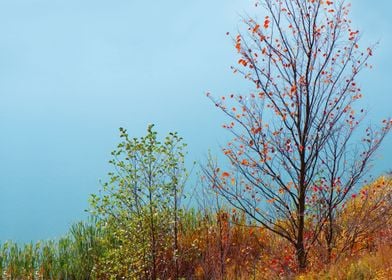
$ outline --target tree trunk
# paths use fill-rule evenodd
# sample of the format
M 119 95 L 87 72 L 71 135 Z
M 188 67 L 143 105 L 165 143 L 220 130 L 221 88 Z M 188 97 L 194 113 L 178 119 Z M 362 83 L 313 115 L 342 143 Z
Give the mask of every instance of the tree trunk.
M 299 271 L 302 272 L 304 272 L 306 269 L 307 263 L 305 251 L 304 245 L 303 243 L 301 244 L 297 244 L 296 249 L 297 258 Z
M 327 247 L 327 261 L 329 265 L 332 261 L 332 256 L 333 238 L 333 219 L 331 211 L 329 214 L 328 221 L 328 227 L 326 235 Z
M 304 220 L 304 212 L 305 204 L 304 202 L 300 202 L 299 213 L 298 234 L 297 238 L 296 251 L 297 258 L 299 271 L 301 272 L 305 270 L 306 268 L 306 256 L 304 242 L 304 229 L 305 225 Z
M 156 280 L 157 279 L 156 264 L 156 245 L 155 232 L 154 213 L 155 212 L 154 207 L 152 203 L 152 194 L 150 190 L 149 194 L 150 206 L 150 228 L 151 246 L 152 266 L 152 271 L 151 278 L 152 280 Z
M 299 271 L 302 272 L 306 269 L 306 256 L 304 242 L 305 219 L 306 196 L 305 195 L 305 177 L 306 171 L 304 161 L 303 159 L 305 154 L 301 153 L 301 170 L 302 170 L 300 179 L 299 190 L 298 213 L 297 212 L 298 218 L 298 231 L 296 248 L 296 252 L 298 264 Z
M 177 187 L 175 184 L 174 191 L 174 257 L 175 271 L 175 275 L 174 279 L 177 280 L 179 279 L 179 273 L 178 254 L 178 216 L 177 193 Z

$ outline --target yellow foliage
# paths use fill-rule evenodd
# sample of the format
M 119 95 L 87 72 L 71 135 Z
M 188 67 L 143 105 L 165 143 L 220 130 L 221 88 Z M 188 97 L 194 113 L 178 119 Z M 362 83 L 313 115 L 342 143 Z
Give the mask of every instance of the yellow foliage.
M 353 259 L 346 259 L 338 263 L 331 266 L 321 273 L 311 272 L 297 277 L 296 280 L 374 280 L 387 280 L 392 279 L 392 247 L 386 247 L 379 250 L 377 253 L 373 254 L 368 253 L 359 259 L 351 258 Z

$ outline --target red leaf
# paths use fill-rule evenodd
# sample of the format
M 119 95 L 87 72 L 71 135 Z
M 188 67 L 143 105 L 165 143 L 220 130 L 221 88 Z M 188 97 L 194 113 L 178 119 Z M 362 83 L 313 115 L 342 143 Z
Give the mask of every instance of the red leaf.
M 267 28 L 269 27 L 270 21 L 268 17 L 267 16 L 264 22 L 264 28 L 268 29 Z

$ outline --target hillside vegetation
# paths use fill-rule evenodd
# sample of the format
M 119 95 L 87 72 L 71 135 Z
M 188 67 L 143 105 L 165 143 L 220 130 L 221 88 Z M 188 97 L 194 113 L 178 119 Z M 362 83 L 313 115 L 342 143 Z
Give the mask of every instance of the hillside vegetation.
M 259 225 L 247 217 L 245 213 L 224 203 L 213 189 L 207 192 L 203 182 L 193 190 L 184 191 L 184 184 L 188 177 L 184 165 L 184 145 L 181 138 L 175 133 L 169 134 L 162 143 L 157 140 L 157 135 L 150 126 L 146 137 L 130 139 L 126 131 L 120 130 L 123 141 L 113 153 L 112 165 L 116 171 L 109 174 L 111 178 L 98 195 L 91 195 L 91 219 L 73 225 L 67 235 L 57 240 L 21 245 L 9 242 L 2 244 L 0 250 L 0 275 L 5 279 L 389 279 L 392 275 L 391 266 L 392 246 L 392 183 L 390 175 L 383 176 L 364 186 L 351 196 L 337 213 L 335 227 L 336 237 L 331 251 L 325 239 L 328 233 L 323 230 L 309 251 L 307 270 L 299 270 L 294 249 L 288 241 Z M 187 192 L 197 193 L 192 197 L 194 207 L 184 207 L 182 200 Z M 142 168 L 150 167 L 149 172 Z

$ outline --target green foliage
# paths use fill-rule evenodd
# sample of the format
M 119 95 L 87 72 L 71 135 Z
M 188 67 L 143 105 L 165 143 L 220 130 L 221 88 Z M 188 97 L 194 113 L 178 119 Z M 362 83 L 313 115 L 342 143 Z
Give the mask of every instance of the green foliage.
M 95 221 L 91 221 L 78 223 L 72 226 L 70 232 L 67 236 L 61 238 L 57 241 L 38 242 L 34 244 L 30 243 L 22 246 L 12 242 L 7 242 L 1 245 L 0 250 L 0 274 L 3 278 L 0 279 L 91 279 L 94 264 L 97 256 L 101 254 L 100 249 L 99 241 L 102 237 L 103 232 L 95 226 Z
M 185 145 L 177 133 L 169 133 L 161 143 L 151 124 L 147 130 L 147 135 L 140 138 L 130 138 L 125 129 L 120 129 L 121 142 L 112 154 L 113 158 L 110 162 L 113 167 L 113 172 L 109 173 L 110 180 L 103 185 L 101 195 L 91 195 L 91 209 L 94 219 L 74 224 L 70 229 L 68 235 L 56 241 L 39 242 L 22 246 L 13 242 L 4 243 L 0 248 L 0 275 L 5 279 L 153 279 L 173 278 L 178 272 L 177 260 L 181 254 L 178 249 L 179 222 L 183 214 L 180 205 L 183 189 L 187 175 L 184 165 Z
M 174 201 L 174 196 L 175 192 L 181 192 L 186 175 L 184 165 L 184 154 L 183 150 L 186 146 L 177 133 L 170 133 L 162 144 L 157 138 L 157 133 L 153 129 L 153 125 L 150 125 L 147 130 L 147 136 L 139 138 L 130 138 L 125 129 L 120 128 L 120 137 L 122 141 L 118 146 L 116 150 L 112 152 L 113 159 L 109 162 L 113 167 L 115 171 L 109 173 L 110 180 L 103 184 L 103 196 L 92 195 L 90 199 L 93 214 L 97 214 L 102 218 L 106 218 L 110 217 L 117 221 L 122 221 L 134 213 L 138 214 L 142 207 L 147 205 L 155 210 L 161 210 L 169 207 Z
M 90 201 L 93 214 L 99 217 L 108 234 L 103 241 L 106 250 L 100 260 L 96 274 L 98 278 L 117 277 L 133 278 L 137 277 L 157 279 L 157 270 L 165 273 L 164 277 L 171 272 L 161 268 L 168 265 L 159 262 L 161 254 L 172 254 L 173 264 L 178 257 L 175 243 L 179 214 L 179 206 L 187 174 L 184 165 L 184 150 L 186 146 L 177 133 L 170 133 L 161 143 L 157 137 L 157 132 L 153 130 L 153 124 L 147 127 L 147 135 L 139 138 L 130 138 L 126 130 L 120 127 L 120 135 L 121 141 L 116 150 L 112 152 L 113 159 L 109 162 L 113 167 L 114 171 L 109 174 L 110 180 L 103 184 L 102 196 L 92 195 Z

